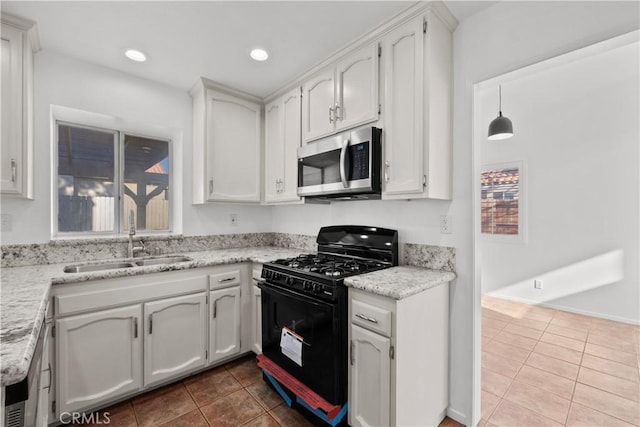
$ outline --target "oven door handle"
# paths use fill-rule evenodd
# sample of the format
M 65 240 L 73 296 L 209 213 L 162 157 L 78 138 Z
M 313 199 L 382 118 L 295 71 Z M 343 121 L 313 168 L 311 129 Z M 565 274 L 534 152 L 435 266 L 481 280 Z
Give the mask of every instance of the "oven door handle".
M 343 141 L 342 147 L 340 153 L 340 175 L 343 187 L 348 189 L 349 185 L 347 179 L 346 172 L 346 168 L 345 164 L 346 158 L 346 153 L 349 143 L 349 139 L 347 139 Z
M 294 300 L 301 301 L 314 306 L 319 307 L 323 306 L 325 307 L 329 306 L 330 307 L 336 305 L 329 302 L 318 300 L 313 299 L 309 296 L 299 293 L 294 290 L 288 289 L 282 289 L 276 286 L 272 285 L 265 281 L 262 281 L 257 284 L 263 293 L 264 291 L 262 301 L 266 301 L 265 294 L 274 293 Z

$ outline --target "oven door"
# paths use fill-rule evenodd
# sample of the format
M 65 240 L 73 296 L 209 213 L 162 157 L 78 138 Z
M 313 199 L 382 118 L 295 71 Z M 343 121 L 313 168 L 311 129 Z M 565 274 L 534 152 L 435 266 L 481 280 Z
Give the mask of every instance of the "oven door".
M 335 136 L 310 143 L 298 149 L 298 188 L 297 195 L 302 196 L 323 196 L 379 192 L 380 188 L 379 172 L 380 168 L 380 154 L 379 129 L 369 127 L 355 131 L 343 133 Z
M 342 324 L 346 318 L 341 312 L 339 304 L 318 301 L 287 289 L 282 289 L 262 281 L 260 285 L 262 298 L 262 353 L 330 403 L 341 405 L 346 402 L 347 388 L 347 357 L 346 328 Z M 300 365 L 282 352 L 282 328 L 287 328 L 302 338 Z

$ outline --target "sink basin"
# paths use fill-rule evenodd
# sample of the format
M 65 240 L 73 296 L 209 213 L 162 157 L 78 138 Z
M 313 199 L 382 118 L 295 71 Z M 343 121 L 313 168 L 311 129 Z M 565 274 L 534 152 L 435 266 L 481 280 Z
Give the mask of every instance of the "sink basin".
M 91 272 L 107 270 L 123 268 L 128 268 L 136 266 L 130 262 L 110 262 L 108 263 L 101 263 L 81 265 L 74 265 L 66 266 L 63 271 L 66 273 L 70 273 Z
M 192 258 L 187 257 L 183 256 L 168 256 L 166 257 L 162 257 L 143 259 L 136 261 L 135 260 L 135 264 L 139 266 L 146 266 L 164 264 L 172 264 L 176 263 L 192 261 Z

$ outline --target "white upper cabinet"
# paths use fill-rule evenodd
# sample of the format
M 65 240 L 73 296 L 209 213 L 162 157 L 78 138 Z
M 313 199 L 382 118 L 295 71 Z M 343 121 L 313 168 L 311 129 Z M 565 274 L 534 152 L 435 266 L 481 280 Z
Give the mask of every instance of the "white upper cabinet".
M 194 160 L 193 164 L 194 180 L 193 203 L 216 202 L 240 202 L 259 203 L 261 198 L 261 100 L 231 90 L 227 91 L 214 83 L 202 78 L 192 90 L 194 122 Z
M 33 54 L 40 49 L 36 27 L 34 22 L 3 13 L 1 20 L 1 120 L 0 194 L 10 195 L 33 199 Z
M 336 130 L 348 129 L 366 123 L 376 121 L 378 117 L 379 104 L 378 93 L 379 80 L 378 76 L 379 64 L 379 43 L 374 43 L 349 55 L 336 65 L 336 103 L 334 111 Z
M 389 195 L 396 194 L 421 193 L 423 188 L 423 140 L 422 91 L 423 81 L 422 77 L 423 65 L 423 18 L 419 17 L 394 30 L 385 37 L 383 43 L 385 70 L 385 113 L 384 118 L 385 146 L 383 170 L 385 194 Z
M 334 65 L 321 71 L 303 83 L 302 88 L 302 140 L 306 142 L 331 134 L 337 131 L 378 120 L 378 43 L 372 43 L 348 55 Z
M 439 7 L 438 13 L 429 7 L 425 13 L 399 26 L 383 37 L 384 72 L 384 122 L 385 142 L 383 170 L 383 198 L 420 198 L 451 199 L 452 149 L 452 32 L 455 20 L 444 7 L 435 4 L 430 7 Z
M 301 143 L 301 93 L 298 87 L 265 106 L 265 202 L 270 203 L 297 202 L 301 200 L 297 195 L 297 151 Z
M 312 78 L 304 82 L 302 88 L 302 98 L 303 102 L 302 113 L 302 138 L 304 143 L 332 133 L 335 130 L 334 121 L 335 96 L 334 67 L 321 71 Z

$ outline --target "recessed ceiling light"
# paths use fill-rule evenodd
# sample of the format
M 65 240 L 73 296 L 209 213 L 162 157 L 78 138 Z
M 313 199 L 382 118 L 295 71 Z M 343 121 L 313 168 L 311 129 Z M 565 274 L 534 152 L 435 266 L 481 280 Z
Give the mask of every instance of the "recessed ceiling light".
M 258 48 L 254 49 L 250 52 L 251 59 L 252 58 L 257 61 L 263 61 L 267 60 L 269 56 L 267 51 L 263 49 Z
M 126 56 L 130 59 L 137 62 L 143 62 L 147 60 L 146 55 L 142 52 L 138 50 L 134 49 L 128 49 L 125 53 Z

